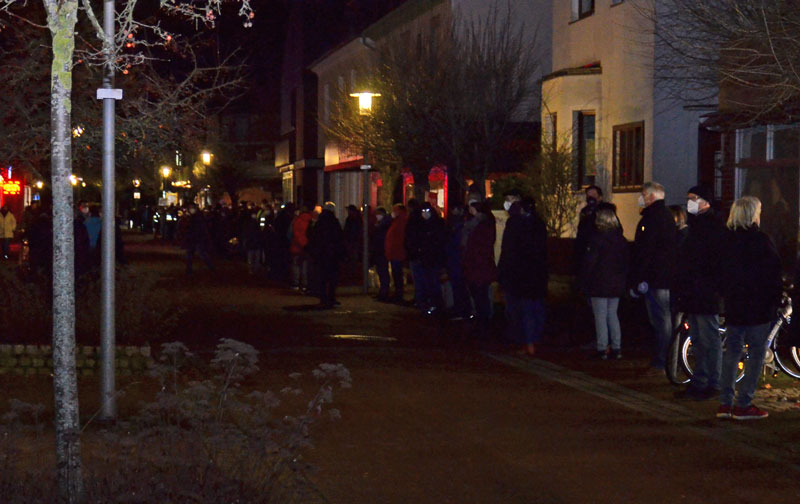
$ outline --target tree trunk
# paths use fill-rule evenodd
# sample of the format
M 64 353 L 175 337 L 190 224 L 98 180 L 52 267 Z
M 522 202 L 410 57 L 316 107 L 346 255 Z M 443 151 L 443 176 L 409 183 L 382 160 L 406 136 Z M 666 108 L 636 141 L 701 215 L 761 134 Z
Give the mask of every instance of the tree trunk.
M 83 502 L 83 487 L 81 467 L 79 411 L 75 362 L 75 301 L 73 203 L 72 186 L 70 182 L 71 168 L 71 111 L 72 65 L 74 49 L 74 31 L 78 10 L 77 1 L 62 2 L 59 6 L 47 1 L 48 21 L 53 43 L 53 52 L 51 86 L 51 128 L 53 215 L 53 353 L 57 472 L 59 501 L 70 504 Z

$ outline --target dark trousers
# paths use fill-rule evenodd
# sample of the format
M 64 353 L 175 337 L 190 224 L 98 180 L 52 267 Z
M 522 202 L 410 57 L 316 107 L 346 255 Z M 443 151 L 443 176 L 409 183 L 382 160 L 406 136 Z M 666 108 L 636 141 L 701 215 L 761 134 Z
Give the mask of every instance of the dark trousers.
M 319 290 L 320 300 L 320 304 L 327 307 L 333 306 L 335 302 L 335 293 L 338 282 L 339 271 L 338 264 L 332 263 L 328 263 L 326 264 L 320 264 L 319 270 L 320 280 Z
M 466 315 L 471 312 L 470 303 L 470 293 L 462 272 L 460 265 L 456 265 L 448 264 L 446 269 L 452 290 L 453 300 L 453 305 L 452 310 L 455 314 L 462 315 Z
M 10 246 L 11 238 L 2 238 L 2 253 L 4 257 L 4 258 L 8 258 L 10 250 Z
M 483 329 L 488 328 L 492 313 L 492 305 L 490 297 L 490 284 L 473 284 L 468 284 L 468 289 L 474 305 L 476 317 L 476 324 Z
M 207 250 L 196 247 L 190 247 L 186 249 L 186 274 L 191 275 L 193 271 L 193 261 L 195 253 L 205 262 L 209 269 L 213 271 L 214 268 Z
M 390 281 L 389 268 L 389 263 L 385 256 L 381 254 L 376 254 L 375 259 L 375 266 L 379 279 L 380 284 L 378 298 L 383 299 L 388 297 Z
M 394 282 L 395 290 L 395 294 L 394 296 L 397 301 L 402 300 L 404 295 L 404 278 L 403 261 L 392 260 L 390 261 L 392 272 L 392 277 Z

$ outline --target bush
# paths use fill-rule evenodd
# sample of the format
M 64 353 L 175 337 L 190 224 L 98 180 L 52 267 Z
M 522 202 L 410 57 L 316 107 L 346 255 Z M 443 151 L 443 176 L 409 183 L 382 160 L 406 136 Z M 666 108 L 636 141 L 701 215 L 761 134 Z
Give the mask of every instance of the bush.
M 548 142 L 542 142 L 542 149 L 538 156 L 526 164 L 525 168 L 522 172 L 505 177 L 493 182 L 492 189 L 492 208 L 502 208 L 505 193 L 513 189 L 517 190 L 525 197 L 532 197 L 536 203 L 537 212 L 544 221 L 549 235 L 555 237 L 561 237 L 574 231 L 581 194 L 575 190 L 576 176 L 572 153 L 568 148 Z
M 246 383 L 258 369 L 256 350 L 249 345 L 225 338 L 218 345 L 214 359 L 208 365 L 198 361 L 181 342 L 164 344 L 153 373 L 160 386 L 155 399 L 143 405 L 135 416 L 100 434 L 104 455 L 98 459 L 84 455 L 86 502 L 148 503 L 156 502 L 217 504 L 223 502 L 272 503 L 325 502 L 304 475 L 311 468 L 303 461 L 302 450 L 311 446 L 311 425 L 326 413 L 328 418 L 339 419 L 339 410 L 329 409 L 335 387 L 350 388 L 350 372 L 340 364 L 321 364 L 311 374 L 319 384 L 308 397 L 300 386 L 305 377 L 295 372 L 289 376 L 291 383 L 278 393 L 243 390 Z M 19 468 L 19 442 L 5 443 L 0 439 L 0 502 L 55 502 L 55 468 L 40 463 L 35 470 Z M 8 417 L 10 431 L 19 433 L 19 420 L 41 412 L 35 407 L 20 403 L 15 406 L 18 413 Z M 211 378 L 192 381 L 193 374 L 212 372 Z
M 117 271 L 116 286 L 116 337 L 119 344 L 139 345 L 156 336 L 163 340 L 169 338 L 177 326 L 183 310 L 176 307 L 171 301 L 166 290 L 157 287 L 158 275 L 148 272 L 134 273 L 127 269 Z M 12 269 L 0 268 L 0 292 L 5 293 L 5 302 L 0 305 L 0 317 L 1 337 L 3 342 L 49 343 L 52 330 L 52 290 L 49 277 L 33 276 L 25 279 Z M 89 273 L 78 279 L 76 286 L 76 339 L 81 343 L 97 345 L 100 339 L 101 297 L 101 283 L 98 273 Z

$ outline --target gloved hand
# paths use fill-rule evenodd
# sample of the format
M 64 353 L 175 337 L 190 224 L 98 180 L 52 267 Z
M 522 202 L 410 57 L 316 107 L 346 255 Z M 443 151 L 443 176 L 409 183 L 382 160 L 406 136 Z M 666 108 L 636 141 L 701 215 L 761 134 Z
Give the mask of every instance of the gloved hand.
M 630 297 L 634 299 L 638 299 L 639 297 L 637 291 L 631 288 L 630 290 L 629 288 L 629 293 Z

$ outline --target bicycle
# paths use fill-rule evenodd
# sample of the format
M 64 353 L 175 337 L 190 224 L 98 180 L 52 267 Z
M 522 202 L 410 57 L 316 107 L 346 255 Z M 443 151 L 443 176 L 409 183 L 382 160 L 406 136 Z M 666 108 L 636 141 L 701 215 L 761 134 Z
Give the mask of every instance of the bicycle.
M 791 321 L 792 309 L 791 298 L 784 292 L 783 301 L 777 312 L 778 317 L 772 327 L 767 340 L 767 352 L 765 358 L 765 368 L 771 368 L 773 376 L 777 376 L 779 370 L 796 379 L 800 379 L 800 347 L 781 343 L 781 335 L 785 334 Z M 688 320 L 685 313 L 678 313 L 672 339 L 668 350 L 667 363 L 665 367 L 666 375 L 670 382 L 676 385 L 683 385 L 690 382 L 693 375 L 694 361 Z M 739 373 L 736 378 L 737 382 L 743 378 L 745 368 L 744 364 L 749 355 L 746 345 L 739 363 Z M 723 352 L 725 347 L 726 329 L 721 319 L 719 331 L 722 340 Z M 783 342 L 789 339 L 785 336 Z

